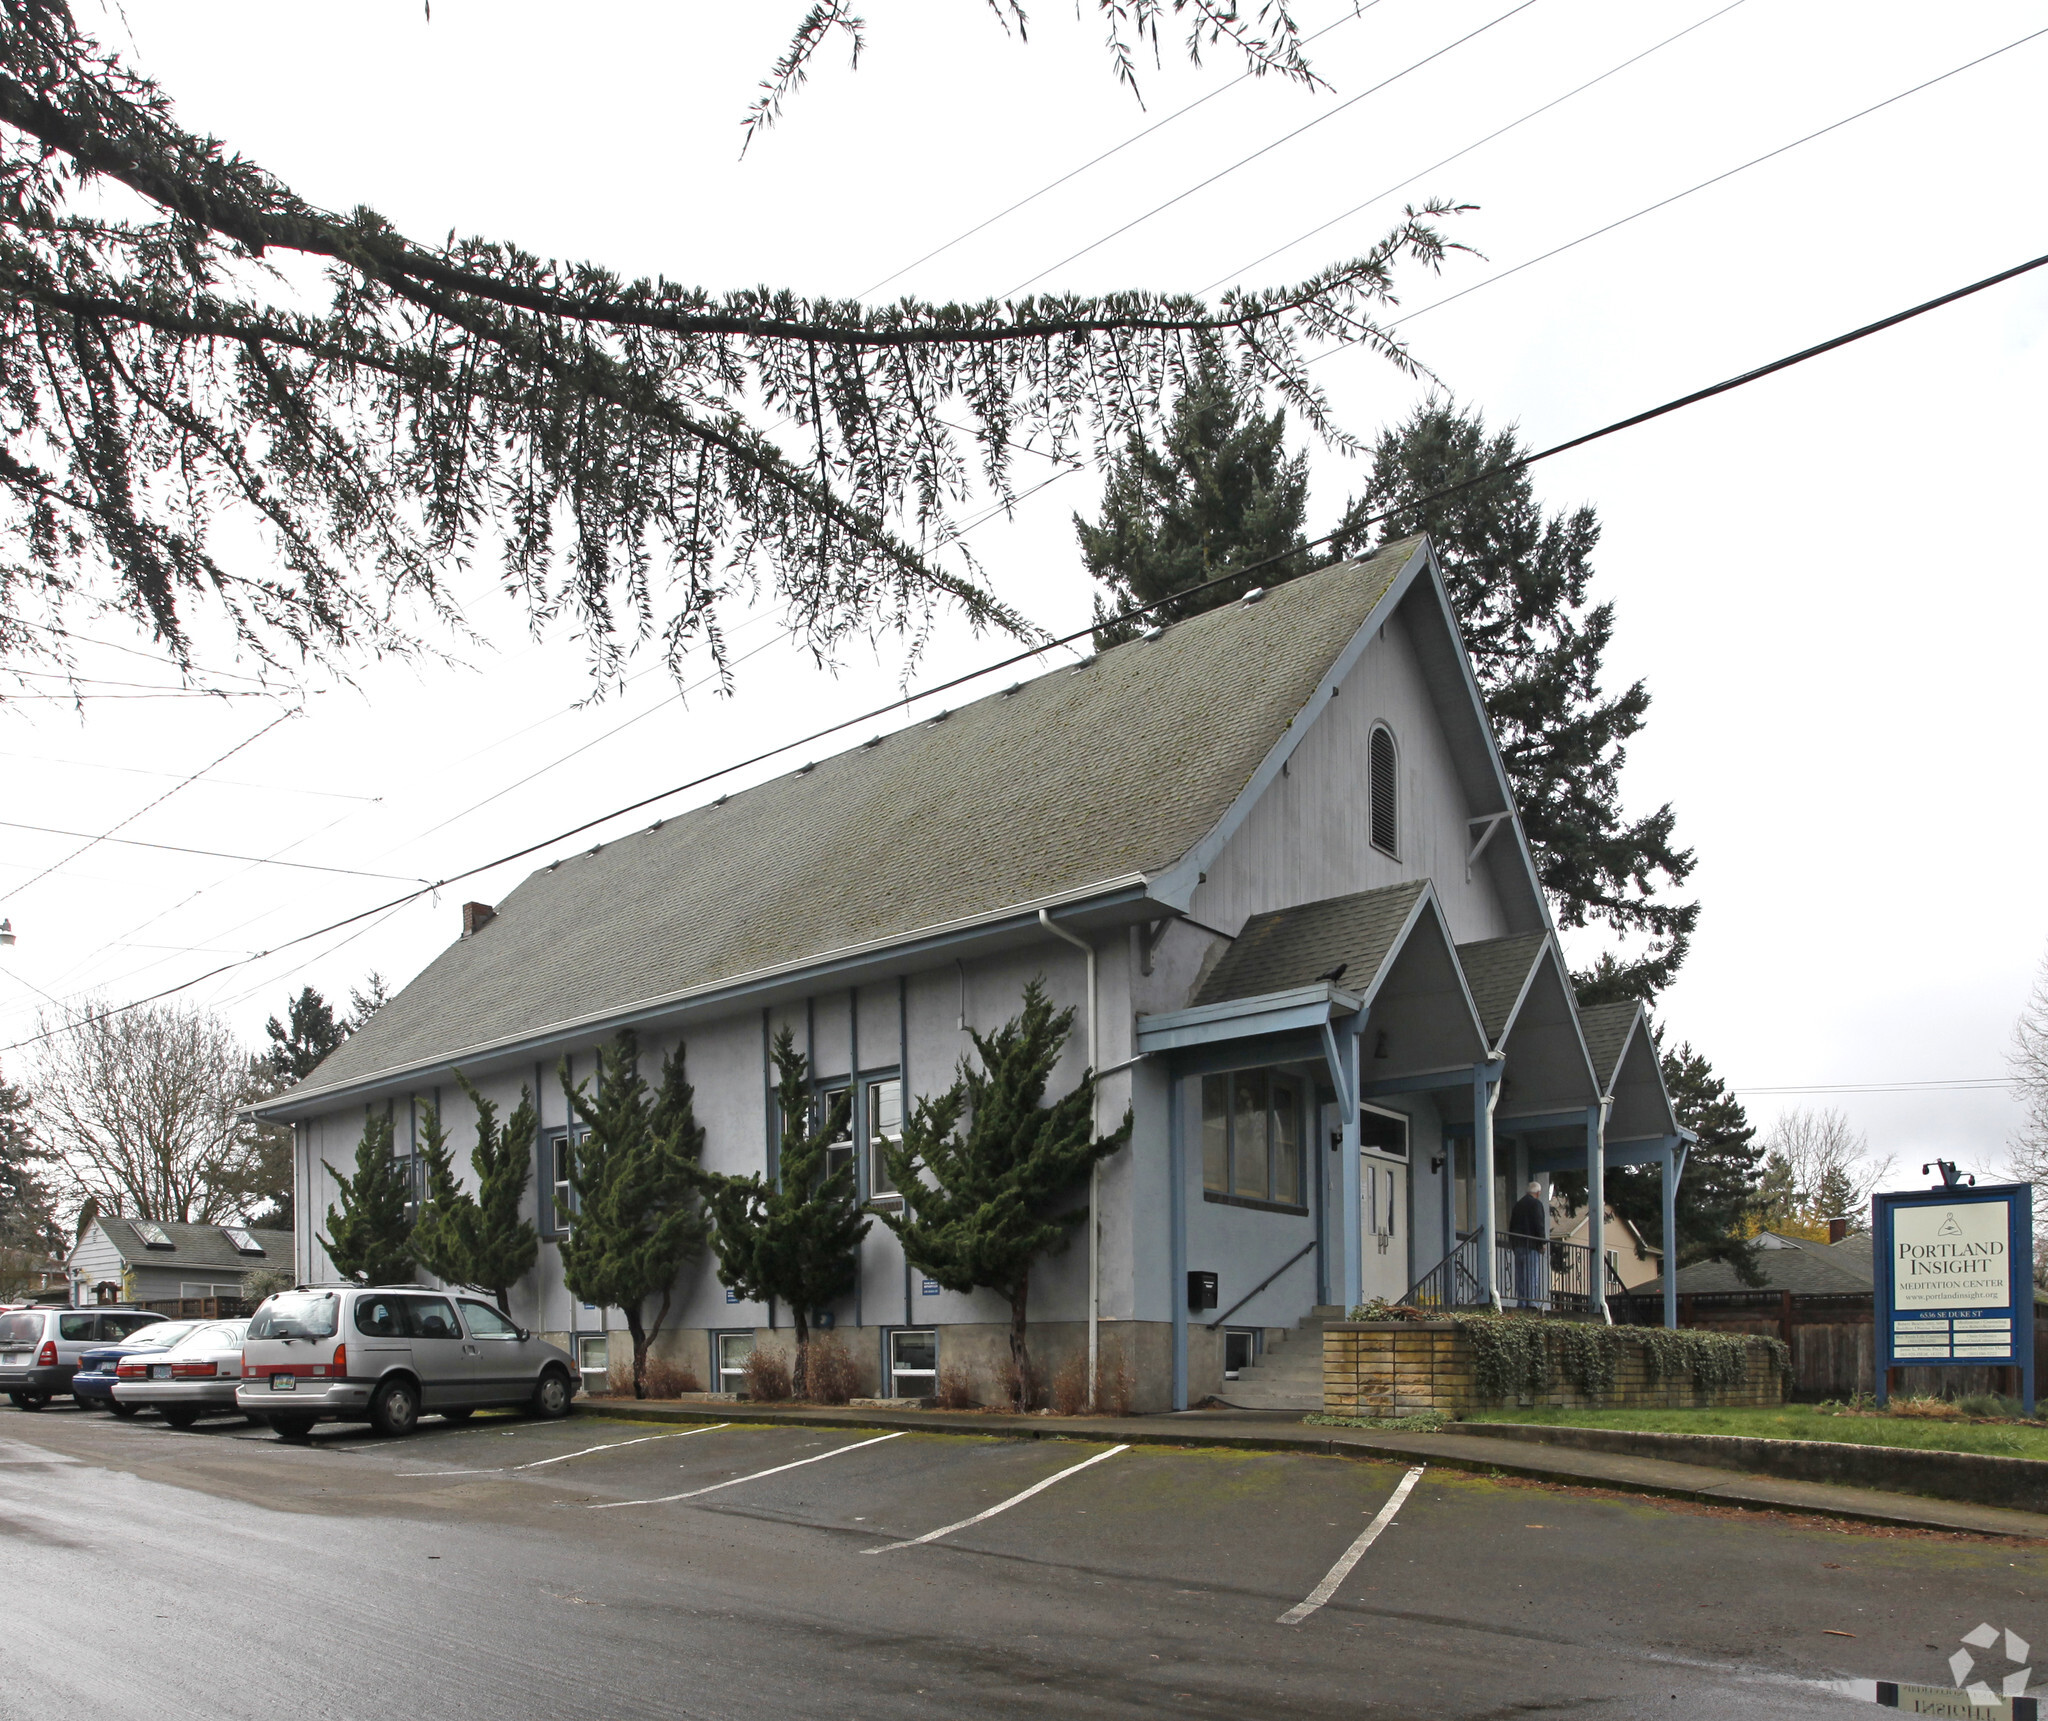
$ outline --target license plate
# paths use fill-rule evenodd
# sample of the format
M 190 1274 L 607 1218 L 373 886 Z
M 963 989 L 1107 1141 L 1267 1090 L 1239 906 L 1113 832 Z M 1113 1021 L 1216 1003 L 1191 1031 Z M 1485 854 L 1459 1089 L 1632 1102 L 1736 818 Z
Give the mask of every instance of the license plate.
M 152 1365 L 149 1370 L 149 1377 L 153 1380 L 167 1380 L 171 1378 L 171 1370 L 169 1365 Z
M 0 1354 L 0 1366 L 26 1366 L 30 1360 L 31 1352 L 7 1352 Z
M 270 1389 L 275 1392 L 283 1392 L 296 1391 L 296 1376 L 288 1374 L 273 1374 L 270 1378 Z

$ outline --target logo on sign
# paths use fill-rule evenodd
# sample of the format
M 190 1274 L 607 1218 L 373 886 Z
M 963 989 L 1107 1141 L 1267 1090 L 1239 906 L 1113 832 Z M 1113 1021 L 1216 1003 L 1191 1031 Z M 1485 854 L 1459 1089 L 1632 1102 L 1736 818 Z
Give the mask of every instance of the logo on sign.
M 2006 1308 L 2012 1301 L 2008 1206 L 2004 1201 L 1974 1201 L 1942 1206 L 1903 1206 L 1893 1210 L 1893 1256 L 1894 1306 L 1900 1309 Z
M 2030 1666 L 2020 1666 L 2017 1671 L 2005 1673 L 1995 1694 L 1986 1678 L 1971 1678 L 1976 1671 L 1976 1659 L 1969 1653 L 1970 1647 L 1986 1652 L 1998 1644 L 2002 1635 L 2006 1662 L 2026 1663 L 2030 1654 L 2030 1645 L 2009 1629 L 2002 1632 L 1988 1623 L 1983 1623 L 1961 1638 L 1964 1647 L 1950 1657 L 1949 1664 L 1955 1686 L 1964 1690 L 1973 1703 L 1979 1706 L 2001 1708 L 2000 1699 L 2024 1696 L 2031 1674 Z

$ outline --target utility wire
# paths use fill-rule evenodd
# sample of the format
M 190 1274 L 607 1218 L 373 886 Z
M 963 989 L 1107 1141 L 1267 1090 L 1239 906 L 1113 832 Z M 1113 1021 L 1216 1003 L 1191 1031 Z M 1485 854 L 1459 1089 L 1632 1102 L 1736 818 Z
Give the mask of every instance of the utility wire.
M 1202 298 L 1227 282 L 1238 279 L 1255 268 L 1363 212 L 1367 208 L 1559 106 L 1742 6 L 1747 0 L 1735 0 L 1546 103 L 1419 171 L 1410 174 L 1360 203 L 1254 259 L 1231 270 L 1196 291 Z
M 1537 3 L 1537 0 L 1522 0 L 1509 10 L 1294 129 L 1205 178 L 999 295 L 1007 300 L 1045 278 L 1276 149 L 1283 146 L 1435 60 L 1483 34 Z
M 1249 70 L 1192 101 L 1048 183 L 944 243 L 861 290 L 857 297 L 863 300 L 881 288 L 957 246 L 1237 86 L 1259 75 Z M 1375 7 L 1382 0 L 1366 0 L 1349 13 L 1302 41 L 1303 48 Z
M 303 708 L 296 706 L 281 713 L 262 728 L 126 817 L 63 859 L 35 874 L 21 885 L 13 887 L 8 898 L 10 902 L 24 891 L 69 864 L 181 791 L 297 714 Z
M 114 1016 L 201 984 L 224 973 L 396 909 L 447 886 L 512 863 L 675 796 L 863 724 L 903 710 L 911 704 L 1017 665 L 1056 647 L 1091 636 L 1100 628 L 1137 620 L 1162 607 L 1296 558 L 1302 551 L 1328 544 L 1337 534 L 1334 530 L 1288 551 L 1262 559 L 1171 595 L 1098 620 L 1083 628 L 938 683 L 640 799 L 482 863 L 445 876 L 432 885 L 325 924 L 244 959 L 226 963 L 183 982 L 103 1013 Z M 1450 496 L 1730 392 L 2047 266 L 2046 253 L 1898 312 L 1669 401 L 1501 464 L 1470 478 L 1356 522 L 1354 530 L 1386 522 L 1396 514 Z M 1 1048 L 12 1052 L 49 1036 L 39 1033 Z
M 2048 34 L 2047 26 L 1762 154 L 1543 253 L 1482 280 L 1383 325 L 1382 332 L 1396 328 L 1682 200 L 1937 85 Z
M 270 866 L 398 882 L 430 882 L 415 875 L 401 875 L 291 861 L 102 835 L 5 820 L 0 820 L 0 828 L 67 837 L 89 837 L 88 847 L 103 843 Z

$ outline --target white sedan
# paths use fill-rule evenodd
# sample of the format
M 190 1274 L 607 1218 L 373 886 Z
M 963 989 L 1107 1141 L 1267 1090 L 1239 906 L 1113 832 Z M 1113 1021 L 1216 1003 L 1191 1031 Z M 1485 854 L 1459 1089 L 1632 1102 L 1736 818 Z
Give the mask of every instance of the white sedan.
M 241 1377 L 242 1351 L 248 1320 L 205 1322 L 170 1348 L 123 1358 L 117 1366 L 113 1391 L 116 1403 L 138 1409 L 156 1409 L 173 1428 L 188 1428 L 204 1414 L 236 1413 L 235 1393 Z

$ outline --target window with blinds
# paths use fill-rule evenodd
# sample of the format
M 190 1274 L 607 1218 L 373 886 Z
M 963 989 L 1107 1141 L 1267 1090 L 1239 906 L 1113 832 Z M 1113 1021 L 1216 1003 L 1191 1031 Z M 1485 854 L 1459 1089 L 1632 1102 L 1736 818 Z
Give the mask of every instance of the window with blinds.
M 1373 845 L 1392 856 L 1397 854 L 1397 756 L 1393 736 L 1385 726 L 1378 726 L 1371 733 L 1369 754 L 1370 839 Z

